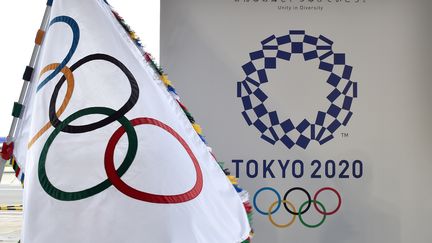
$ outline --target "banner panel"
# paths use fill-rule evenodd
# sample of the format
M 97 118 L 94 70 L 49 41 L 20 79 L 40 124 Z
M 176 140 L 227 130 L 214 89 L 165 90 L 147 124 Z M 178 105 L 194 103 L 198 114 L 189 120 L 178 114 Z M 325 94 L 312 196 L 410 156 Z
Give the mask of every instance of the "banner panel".
M 432 121 L 431 102 L 432 84 L 430 80 L 432 31 L 430 27 L 432 6 L 431 1 L 313 0 L 199 0 L 161 0 L 161 61 L 183 97 L 183 101 L 194 112 L 216 154 L 235 174 L 250 193 L 255 212 L 254 216 L 255 242 L 354 242 L 430 242 L 432 234 L 427 226 L 432 213 L 430 184 L 432 132 L 429 126 Z

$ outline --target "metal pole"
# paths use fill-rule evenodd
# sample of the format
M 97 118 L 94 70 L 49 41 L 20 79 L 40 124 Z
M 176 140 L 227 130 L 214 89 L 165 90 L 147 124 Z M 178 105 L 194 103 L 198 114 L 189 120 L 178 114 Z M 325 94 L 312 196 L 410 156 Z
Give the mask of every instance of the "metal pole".
M 48 0 L 43 19 L 35 39 L 35 43 L 32 54 L 29 64 L 26 68 L 23 77 L 24 82 L 21 91 L 18 102 L 14 102 L 13 112 L 12 110 L 13 120 L 10 129 L 9 134 L 6 139 L 6 142 L 8 145 L 15 141 L 16 129 L 20 122 L 21 117 L 25 108 L 24 103 L 25 105 L 29 95 L 28 91 L 30 82 L 32 77 L 34 68 L 39 55 L 39 51 L 41 47 L 44 38 L 45 32 L 48 26 L 48 23 L 50 16 L 53 0 Z M 3 158 L 0 158 L 0 182 L 2 177 L 4 170 L 6 162 Z

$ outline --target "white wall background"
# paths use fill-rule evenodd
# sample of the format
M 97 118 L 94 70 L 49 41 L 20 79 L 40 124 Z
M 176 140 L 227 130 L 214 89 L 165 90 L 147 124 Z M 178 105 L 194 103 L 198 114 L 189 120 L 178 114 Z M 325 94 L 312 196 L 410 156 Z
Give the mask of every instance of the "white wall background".
M 1 31 L 0 44 L 0 137 L 7 136 L 12 119 L 11 114 L 13 103 L 18 100 L 22 84 L 22 75 L 25 67 L 28 63 L 30 59 L 34 44 L 34 38 L 41 22 L 46 4 L 45 0 L 15 0 L 11 1 L 2 1 L 1 5 L 0 26 Z M 158 60 L 159 58 L 159 39 L 160 17 L 160 0 L 146 0 L 142 1 L 124 0 L 110 0 L 108 1 L 137 33 L 140 37 L 146 49 Z

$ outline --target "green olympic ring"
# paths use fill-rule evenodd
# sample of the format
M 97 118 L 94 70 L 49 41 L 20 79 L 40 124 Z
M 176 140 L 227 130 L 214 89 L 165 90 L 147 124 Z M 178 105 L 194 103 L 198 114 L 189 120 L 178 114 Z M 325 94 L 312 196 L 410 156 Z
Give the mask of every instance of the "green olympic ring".
M 303 225 L 309 228 L 316 228 L 322 225 L 324 222 L 326 218 L 326 213 L 325 215 L 326 210 L 323 204 L 320 202 L 316 200 L 310 200 L 306 201 L 300 206 L 299 211 L 299 215 L 298 213 L 299 219 Z M 319 205 L 321 205 L 320 206 L 324 212 L 322 220 L 317 224 L 313 225 L 308 224 L 303 220 L 302 215 L 300 212 L 302 212 L 303 207 L 308 204 L 309 206 L 310 204 L 311 203 L 315 203 Z
M 87 198 L 99 193 L 112 186 L 112 183 L 107 179 L 100 183 L 90 188 L 74 192 L 66 192 L 55 187 L 48 178 L 45 165 L 48 151 L 57 135 L 69 124 L 73 121 L 81 117 L 92 114 L 100 114 L 109 116 L 113 115 L 116 111 L 112 109 L 104 107 L 90 107 L 78 111 L 72 114 L 59 124 L 48 138 L 42 150 L 39 161 L 38 172 L 39 181 L 43 189 L 51 196 L 56 199 L 64 201 L 74 201 Z M 129 141 L 127 153 L 125 159 L 117 170 L 118 175 L 121 177 L 130 167 L 136 155 L 138 144 L 137 135 L 130 121 L 126 117 L 122 116 L 118 120 L 124 128 L 127 134 L 128 140 Z

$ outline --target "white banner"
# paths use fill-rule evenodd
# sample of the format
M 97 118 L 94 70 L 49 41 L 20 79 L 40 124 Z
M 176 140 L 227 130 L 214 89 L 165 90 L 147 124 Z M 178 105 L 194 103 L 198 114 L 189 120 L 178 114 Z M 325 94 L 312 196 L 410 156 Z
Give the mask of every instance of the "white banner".
M 194 112 L 216 154 L 228 166 L 250 193 L 255 212 L 254 217 L 255 242 L 300 242 L 304 243 L 323 242 L 429 242 L 432 238 L 428 225 L 432 214 L 430 186 L 432 182 L 431 135 L 432 112 L 430 108 L 432 87 L 431 75 L 432 33 L 430 26 L 432 6 L 431 1 L 313 0 L 223 0 L 181 1 L 161 0 L 161 61 L 182 95 L 184 103 Z
M 30 90 L 30 99 L 23 118 L 23 125 L 16 142 L 15 155 L 25 174 L 24 193 L 24 217 L 22 243 L 70 243 L 85 242 L 90 243 L 144 242 L 179 243 L 190 242 L 201 243 L 240 242 L 248 237 L 250 230 L 243 202 L 176 100 L 161 80 L 167 78 L 154 69 L 148 53 L 143 54 L 137 46 L 137 41 L 124 22 L 104 0 L 55 0 L 52 6 L 49 24 L 34 73 Z

